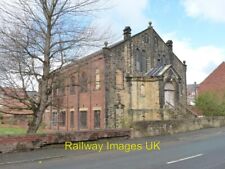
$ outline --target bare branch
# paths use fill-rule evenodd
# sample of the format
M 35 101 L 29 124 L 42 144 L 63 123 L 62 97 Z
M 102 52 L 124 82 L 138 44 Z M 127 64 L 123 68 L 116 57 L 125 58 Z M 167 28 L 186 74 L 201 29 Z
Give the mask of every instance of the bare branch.
M 33 111 L 33 119 L 28 131 L 29 133 L 36 132 L 41 122 L 43 114 L 48 106 L 52 104 L 51 96 L 53 88 L 53 84 L 58 73 L 69 60 L 76 57 L 81 48 L 92 45 L 96 47 L 97 41 L 102 43 L 102 36 L 95 36 L 95 29 L 91 23 L 94 12 L 99 11 L 103 9 L 100 2 L 105 0 L 16 0 L 16 3 L 0 2 L 0 15 L 2 16 L 0 28 L 0 62 L 2 63 L 0 66 L 0 89 L 3 95 L 13 100 L 17 100 L 20 104 L 16 105 L 11 105 L 4 101 L 2 105 L 11 109 L 15 109 L 20 110 L 24 109 Z M 37 95 L 34 97 L 29 95 L 29 90 L 33 90 L 37 91 Z M 11 93 L 5 90 L 11 88 Z

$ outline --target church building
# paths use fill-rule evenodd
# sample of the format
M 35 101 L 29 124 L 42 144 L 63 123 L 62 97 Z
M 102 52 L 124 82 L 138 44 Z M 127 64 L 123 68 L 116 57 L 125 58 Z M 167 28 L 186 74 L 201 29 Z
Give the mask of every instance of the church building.
M 186 66 L 185 61 L 181 62 L 177 56 L 173 52 L 173 43 L 170 39 L 165 43 L 153 28 L 150 22 L 148 28 L 139 33 L 132 36 L 130 27 L 128 25 L 123 31 L 123 40 L 111 45 L 106 42 L 104 47 L 100 50 L 92 54 L 77 60 L 66 66 L 60 71 L 52 93 L 53 104 L 47 111 L 44 116 L 44 121 L 48 128 L 53 129 L 69 131 L 90 130 L 112 128 L 130 128 L 133 122 L 145 120 L 158 120 L 169 119 L 170 117 L 166 110 L 173 109 L 181 105 L 185 106 L 187 101 L 186 96 Z

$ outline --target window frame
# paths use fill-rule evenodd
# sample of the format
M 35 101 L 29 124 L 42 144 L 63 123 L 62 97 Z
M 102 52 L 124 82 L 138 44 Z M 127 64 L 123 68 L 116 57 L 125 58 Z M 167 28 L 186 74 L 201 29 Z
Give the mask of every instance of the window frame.
M 84 129 L 88 129 L 88 111 L 86 110 L 80 110 L 79 113 L 79 129 L 82 129 L 80 130 Z M 82 122 L 82 115 L 85 114 L 86 114 L 86 115 L 85 119 L 86 117 L 85 124 L 85 125 L 82 124 L 83 120 Z
M 96 69 L 95 72 L 95 90 L 100 90 L 101 88 L 101 80 L 100 69 Z
M 100 129 L 101 127 L 101 110 L 93 110 L 94 112 L 94 128 L 96 129 Z M 98 124 L 96 127 L 96 113 L 98 113 Z
M 58 123 L 60 127 L 65 127 L 66 125 L 66 111 L 61 111 L 59 112 Z
M 70 127 L 70 128 L 74 128 L 75 127 L 75 123 L 73 122 L 75 122 L 74 119 L 75 115 L 75 111 L 73 110 L 70 111 Z M 73 113 L 73 116 L 71 116 L 72 115 Z

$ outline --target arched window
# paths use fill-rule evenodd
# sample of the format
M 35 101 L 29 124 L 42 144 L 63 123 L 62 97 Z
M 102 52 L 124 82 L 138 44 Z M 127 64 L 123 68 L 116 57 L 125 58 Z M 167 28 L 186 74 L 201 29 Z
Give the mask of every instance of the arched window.
M 144 50 L 140 51 L 138 50 L 140 49 L 137 49 L 136 54 L 136 59 L 135 57 L 136 63 L 136 71 L 144 73 L 147 71 L 147 60 L 145 56 L 145 52 Z
M 95 76 L 95 88 L 96 90 L 100 89 L 100 70 L 98 69 L 96 69 Z
M 87 92 L 88 86 L 88 81 L 87 74 L 84 72 L 82 72 L 80 78 L 80 91 L 83 92 Z
M 136 69 L 139 73 L 141 70 L 141 59 L 139 55 L 137 55 L 136 58 Z
M 118 69 L 117 71 L 116 69 L 116 89 L 123 89 L 124 87 L 124 83 L 123 72 L 122 71 Z

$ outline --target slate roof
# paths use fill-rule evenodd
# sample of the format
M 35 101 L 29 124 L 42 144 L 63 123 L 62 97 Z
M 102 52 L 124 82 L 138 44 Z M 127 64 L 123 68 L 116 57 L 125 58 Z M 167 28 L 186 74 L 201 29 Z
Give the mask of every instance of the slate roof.
M 146 76 L 154 77 L 158 77 L 163 75 L 171 66 L 172 65 L 163 65 L 165 66 L 160 66 L 153 68 L 150 69 L 146 74 Z
M 222 62 L 202 83 L 201 82 L 198 88 L 198 92 L 201 93 L 209 91 L 210 92 L 214 92 L 220 95 L 224 95 L 225 93 L 225 62 Z

